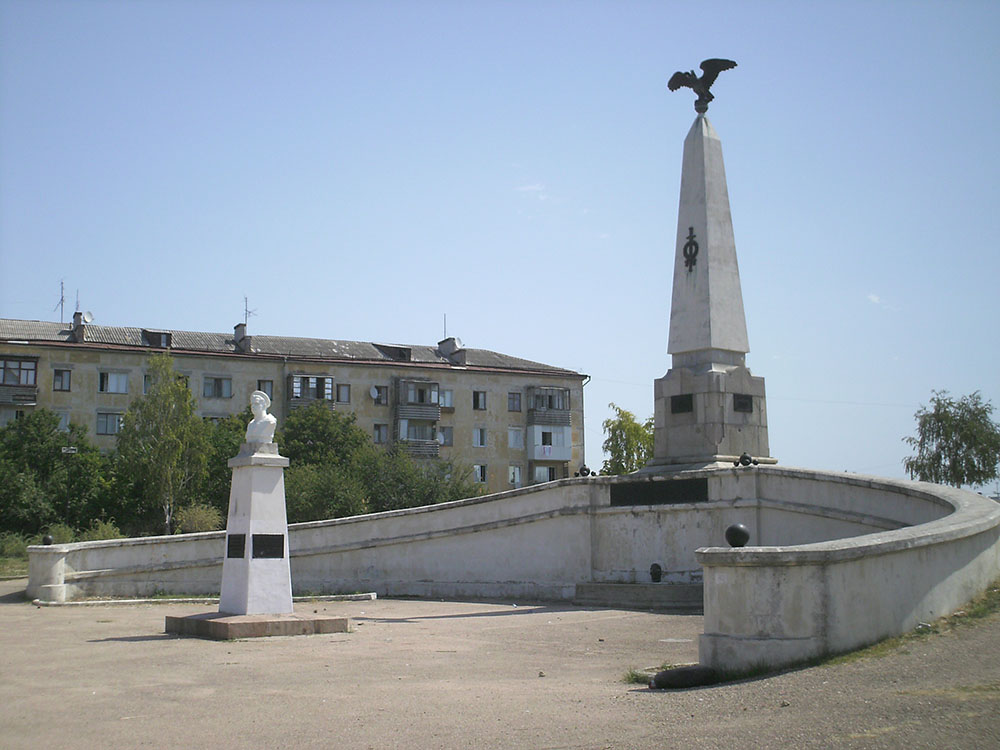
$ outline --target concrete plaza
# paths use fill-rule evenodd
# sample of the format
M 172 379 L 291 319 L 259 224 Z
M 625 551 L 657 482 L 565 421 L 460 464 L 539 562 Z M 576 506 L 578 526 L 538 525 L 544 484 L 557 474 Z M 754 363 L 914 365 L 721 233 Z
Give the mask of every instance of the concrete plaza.
M 751 747 L 972 748 L 1000 746 L 1000 615 L 951 633 L 913 642 L 888 656 L 800 670 L 723 686 L 675 692 L 655 692 L 621 681 L 626 669 L 695 661 L 702 617 L 548 605 L 410 600 L 296 603 L 296 610 L 352 617 L 353 633 L 222 642 L 177 637 L 163 633 L 164 616 L 209 611 L 212 605 L 148 604 L 126 606 L 36 607 L 22 600 L 23 580 L 0 583 L 0 746 L 7 748 L 266 748 L 270 747 L 557 748 Z

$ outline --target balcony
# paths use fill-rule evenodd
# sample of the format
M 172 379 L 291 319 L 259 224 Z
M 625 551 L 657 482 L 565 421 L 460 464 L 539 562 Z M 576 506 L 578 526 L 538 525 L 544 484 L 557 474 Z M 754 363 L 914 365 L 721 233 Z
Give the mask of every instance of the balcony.
M 11 404 L 21 406 L 35 406 L 37 402 L 37 396 L 38 388 L 34 385 L 0 385 L 0 404 Z
M 439 444 L 437 440 L 407 440 L 396 443 L 413 458 L 437 458 L 439 455 Z
M 400 403 L 397 407 L 397 415 L 398 419 L 418 420 L 435 422 L 440 420 L 441 408 L 438 404 L 426 403 Z
M 529 450 L 529 460 L 535 461 L 566 462 L 571 460 L 572 456 L 572 446 L 566 446 L 538 445 L 532 445 Z
M 527 424 L 532 425 L 571 426 L 571 412 L 563 409 L 556 409 L 538 408 L 536 409 L 529 409 L 527 413 Z

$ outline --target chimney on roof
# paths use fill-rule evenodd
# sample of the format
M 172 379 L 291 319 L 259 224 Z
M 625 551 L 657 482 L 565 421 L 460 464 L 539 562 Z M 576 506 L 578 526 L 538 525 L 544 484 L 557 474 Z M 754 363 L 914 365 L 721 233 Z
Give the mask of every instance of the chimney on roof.
M 452 364 L 462 366 L 466 365 L 466 352 L 461 340 L 456 337 L 449 337 L 438 342 L 438 351 L 441 355 L 449 360 Z
M 251 337 L 246 334 L 246 330 L 247 326 L 245 322 L 243 323 L 238 323 L 234 328 L 234 341 L 237 351 L 244 353 L 251 353 Z
M 86 323 L 83 311 L 76 311 L 73 316 L 72 333 L 72 339 L 76 342 L 85 342 L 86 327 Z

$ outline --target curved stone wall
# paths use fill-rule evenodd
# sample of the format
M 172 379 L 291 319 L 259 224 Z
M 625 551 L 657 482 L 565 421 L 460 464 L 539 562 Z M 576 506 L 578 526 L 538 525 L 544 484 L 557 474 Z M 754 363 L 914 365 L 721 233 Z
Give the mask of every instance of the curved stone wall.
M 663 584 L 704 582 L 705 629 L 700 645 L 702 662 L 726 669 L 791 663 L 825 653 L 847 650 L 913 628 L 918 622 L 952 612 L 1000 576 L 1000 506 L 987 498 L 942 486 L 772 466 L 565 480 L 441 505 L 289 526 L 289 544 L 294 593 L 376 591 L 379 595 L 574 600 L 577 585 L 592 583 L 650 583 L 650 564 L 663 568 Z M 99 595 L 217 594 L 220 588 L 224 532 L 30 547 L 29 596 L 54 601 Z M 727 525 L 741 521 L 751 530 L 750 546 L 737 550 L 721 547 Z
M 760 538 L 763 545 L 738 549 L 715 547 L 699 549 L 695 555 L 703 567 L 705 625 L 700 644 L 700 662 L 724 670 L 742 670 L 761 665 L 780 666 L 831 653 L 847 651 L 910 630 L 919 623 L 953 612 L 1000 576 L 1000 505 L 977 494 L 936 485 L 794 469 L 770 467 L 756 471 Z M 864 516 L 885 531 L 776 546 L 789 526 L 785 515 L 797 506 L 821 505 L 829 510 Z M 811 523 L 797 528 L 804 536 L 823 536 Z

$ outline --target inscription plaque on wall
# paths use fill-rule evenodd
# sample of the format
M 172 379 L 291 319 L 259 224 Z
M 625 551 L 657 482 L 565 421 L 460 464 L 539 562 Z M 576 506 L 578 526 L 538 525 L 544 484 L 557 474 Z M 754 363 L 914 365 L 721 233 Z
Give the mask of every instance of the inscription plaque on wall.
M 279 559 L 284 557 L 284 536 L 281 534 L 254 534 L 252 537 L 252 558 L 275 558 Z
M 230 534 L 227 538 L 227 558 L 237 558 L 241 559 L 245 556 L 246 534 Z
M 743 394 L 733 394 L 733 407 L 735 412 L 753 413 L 753 399 L 751 395 Z
M 693 412 L 693 394 L 672 395 L 670 401 L 671 409 L 671 413 L 675 414 Z
M 665 505 L 702 502 L 708 501 L 708 478 L 694 478 L 681 480 L 626 482 L 610 484 L 610 500 L 612 506 L 647 505 Z

